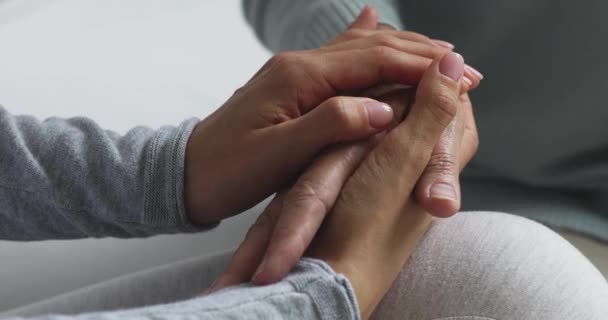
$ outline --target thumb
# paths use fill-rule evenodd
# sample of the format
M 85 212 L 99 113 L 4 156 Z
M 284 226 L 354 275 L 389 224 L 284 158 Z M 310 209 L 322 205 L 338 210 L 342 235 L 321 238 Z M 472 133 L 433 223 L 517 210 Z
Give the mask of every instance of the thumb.
M 460 85 L 464 70 L 464 59 L 460 54 L 453 52 L 449 52 L 442 57 L 434 61 L 424 74 L 418 86 L 414 103 L 408 116 L 402 124 L 395 130 L 404 130 L 403 134 L 407 134 L 420 139 L 427 146 L 434 148 L 443 132 L 456 117 L 458 110 Z
M 368 137 L 385 129 L 391 124 L 394 114 L 392 108 L 387 104 L 368 98 L 338 96 L 326 100 L 307 114 L 284 124 L 281 134 L 289 137 L 293 144 L 297 145 L 303 150 L 311 150 L 315 154 L 326 146 L 335 143 L 358 140 Z
M 370 4 L 366 4 L 354 22 L 350 25 L 348 29 L 369 29 L 373 30 L 377 28 L 378 20 L 377 12 Z
M 372 175 L 380 178 L 395 192 L 410 194 L 413 186 L 412 182 L 418 180 L 429 162 L 433 150 L 437 144 L 444 131 L 453 120 L 458 112 L 460 82 L 464 68 L 464 62 L 462 56 L 453 52 L 449 52 L 441 58 L 434 61 L 424 74 L 418 86 L 416 93 L 416 99 L 406 119 L 389 133 L 383 141 L 370 155 L 367 164 L 371 169 Z M 378 164 L 383 164 L 384 168 L 374 168 Z M 375 172 L 381 172 L 381 177 Z
M 309 164 L 313 157 L 328 146 L 335 143 L 360 140 L 366 138 L 384 130 L 393 122 L 393 109 L 388 105 L 369 98 L 337 96 L 326 100 L 304 115 L 278 124 L 273 126 L 257 130 L 250 138 L 261 146 L 257 151 L 263 157 L 257 157 L 251 165 L 266 169 L 260 171 L 256 177 L 268 183 L 270 181 L 276 184 L 287 177 L 294 177 L 298 172 Z M 281 185 L 272 185 L 271 191 L 281 187 Z M 271 178 L 267 175 L 272 173 Z M 283 177 L 278 179 L 273 177 Z

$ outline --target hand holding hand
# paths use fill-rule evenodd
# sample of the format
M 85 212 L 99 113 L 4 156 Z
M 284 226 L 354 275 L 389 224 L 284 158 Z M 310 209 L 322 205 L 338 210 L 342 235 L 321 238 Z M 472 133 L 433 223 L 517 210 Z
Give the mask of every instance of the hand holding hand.
M 434 63 L 428 70 L 417 89 L 416 100 L 408 117 L 382 140 L 365 159 L 345 185 L 334 208 L 319 231 L 307 254 L 327 262 L 338 272 L 345 274 L 353 284 L 363 319 L 367 319 L 390 287 L 417 243 L 432 221 L 432 217 L 419 207 L 413 196 L 416 184 L 431 159 L 432 152 L 448 126 L 453 124 L 457 140 L 460 146 L 458 154 L 461 164 L 466 164 L 473 155 L 474 147 L 464 134 L 465 104 L 460 100 L 458 80 L 462 76 L 463 58 L 454 53 L 450 53 Z
M 242 244 L 236 252 L 226 272 L 213 285 L 211 291 L 252 280 L 257 283 L 266 283 L 276 281 L 289 272 L 307 248 L 326 215 L 331 210 L 345 182 L 360 163 L 372 146 L 379 140 L 377 136 L 374 141 L 336 145 L 322 154 L 295 183 L 292 187 L 279 193 L 251 228 Z M 429 213 L 440 216 L 451 215 L 458 210 L 460 203 L 459 190 L 457 200 L 432 197 L 428 190 L 438 181 L 450 181 L 458 190 L 458 176 L 461 169 L 460 163 L 467 162 L 477 149 L 477 135 L 470 102 L 464 93 L 460 98 L 464 124 L 465 153 L 469 158 L 461 159 L 461 138 L 458 133 L 463 128 L 457 128 L 455 121 L 446 128 L 435 148 L 426 169 L 416 187 L 416 198 Z M 391 127 L 397 125 L 407 113 L 413 89 L 390 85 L 381 85 L 365 90 L 362 95 L 371 96 L 392 106 L 395 114 Z M 360 28 L 374 28 L 373 32 L 368 32 L 359 36 L 372 36 L 383 41 L 382 32 L 376 31 L 377 25 L 374 11 L 368 7 L 361 14 L 350 30 L 331 43 L 336 45 L 348 39 L 356 39 L 354 30 L 364 32 Z M 437 45 L 427 37 L 414 33 L 404 33 L 403 37 L 411 38 L 426 44 L 427 53 L 430 57 L 444 55 L 451 51 Z M 461 87 L 476 87 L 481 79 L 473 74 L 473 86 L 461 80 Z M 464 77 L 468 74 L 465 68 Z M 256 270 L 260 271 L 253 277 Z
M 186 152 L 185 193 L 186 211 L 193 222 L 202 224 L 216 222 L 247 209 L 287 185 L 296 178 L 318 153 L 326 147 L 340 142 L 361 140 L 385 129 L 393 119 L 392 111 L 384 105 L 368 98 L 337 96 L 346 92 L 359 91 L 381 82 L 416 85 L 432 61 L 430 57 L 418 55 L 421 46 L 412 47 L 413 40 L 395 35 L 389 39 L 373 36 L 356 38 L 316 50 L 282 53 L 275 56 L 242 88 L 219 109 L 196 127 L 188 143 Z M 352 68 L 363 64 L 366 68 Z

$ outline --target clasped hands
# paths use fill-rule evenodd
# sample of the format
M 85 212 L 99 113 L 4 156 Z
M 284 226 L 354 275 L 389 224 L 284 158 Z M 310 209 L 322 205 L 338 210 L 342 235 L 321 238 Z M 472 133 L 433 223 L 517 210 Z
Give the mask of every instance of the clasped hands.
M 364 318 L 368 316 L 389 287 L 418 240 L 431 223 L 431 216 L 446 217 L 457 212 L 460 206 L 459 173 L 477 150 L 477 133 L 467 92 L 477 87 L 482 77 L 445 43 L 416 33 L 391 30 L 378 24 L 374 9 L 367 6 L 347 31 L 321 49 L 280 53 L 273 57 L 217 111 L 199 123 L 191 135 L 186 151 L 185 196 L 186 211 L 193 223 L 204 224 L 217 222 L 246 210 L 272 194 L 277 194 L 252 227 L 233 257 L 226 271 L 207 292 L 250 281 L 262 285 L 281 280 L 304 254 L 324 260 L 335 270 L 346 275 L 354 287 Z

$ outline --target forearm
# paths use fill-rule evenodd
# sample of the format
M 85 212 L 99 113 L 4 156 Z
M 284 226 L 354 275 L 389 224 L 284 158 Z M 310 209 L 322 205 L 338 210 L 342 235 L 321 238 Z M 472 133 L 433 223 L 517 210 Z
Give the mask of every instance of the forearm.
M 156 130 L 141 127 L 133 129 L 123 136 L 104 130 L 90 120 L 83 118 L 62 119 L 52 118 L 41 122 L 29 116 L 13 116 L 0 107 L 0 221 L 0 238 L 15 240 L 32 240 L 112 236 L 120 237 L 148 236 L 153 234 L 195 230 L 186 217 L 183 207 L 183 174 L 185 146 L 196 119 L 186 121 L 177 127 L 166 127 Z
M 365 5 L 369 3 L 375 7 L 379 15 L 379 22 L 393 26 L 397 29 L 404 29 L 399 15 L 397 1 L 393 0 L 374 0 L 370 1 L 356 0 L 344 0 L 330 1 L 326 0 L 308 1 L 254 0 L 243 0 L 243 6 L 245 17 L 253 28 L 257 36 L 264 45 L 274 52 L 293 50 L 318 48 L 344 31 Z
M 60 316 L 56 315 L 38 317 L 29 320 L 113 320 L 132 319 L 153 320 L 208 319 L 218 320 L 229 319 L 296 319 L 355 320 L 360 319 L 356 302 L 348 281 L 342 276 L 334 272 L 325 264 L 317 260 L 309 259 L 303 259 L 285 279 L 275 284 L 261 287 L 254 287 L 250 285 L 243 285 L 226 289 L 211 295 L 171 304 L 154 306 L 122 311 L 85 314 L 74 316 Z

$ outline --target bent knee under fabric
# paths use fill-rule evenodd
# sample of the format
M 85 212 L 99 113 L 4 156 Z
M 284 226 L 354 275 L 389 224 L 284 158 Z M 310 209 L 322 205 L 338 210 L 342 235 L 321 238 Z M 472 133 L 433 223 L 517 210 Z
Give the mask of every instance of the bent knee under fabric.
M 518 319 L 553 320 L 569 319 L 586 320 L 604 319 L 608 311 L 608 284 L 592 264 L 564 239 L 544 226 L 526 219 L 501 213 L 471 212 L 459 214 L 452 218 L 439 221 L 426 233 L 391 289 L 375 312 L 373 319 L 444 320 Z M 140 272 L 86 288 L 12 311 L 5 315 L 31 316 L 52 313 L 74 314 L 84 312 L 114 310 L 182 300 L 198 295 L 221 273 L 231 256 L 229 252 L 213 256 L 198 258 Z
M 71 315 L 83 313 L 127 309 L 175 302 L 189 299 L 201 294 L 221 273 L 227 265 L 233 251 L 229 251 L 177 262 L 137 272 L 109 280 L 35 303 L 11 310 L 5 313 L 0 312 L 0 319 L 16 316 L 23 317 L 30 317 L 48 314 L 62 314 Z
M 428 231 L 389 292 L 375 312 L 373 319 L 414 319 L 418 320 L 451 319 L 514 319 L 557 320 L 561 319 L 594 320 L 606 319 L 608 312 L 608 284 L 601 274 L 582 254 L 563 238 L 548 228 L 530 220 L 508 214 L 485 212 L 466 212 L 446 220 L 439 221 Z

